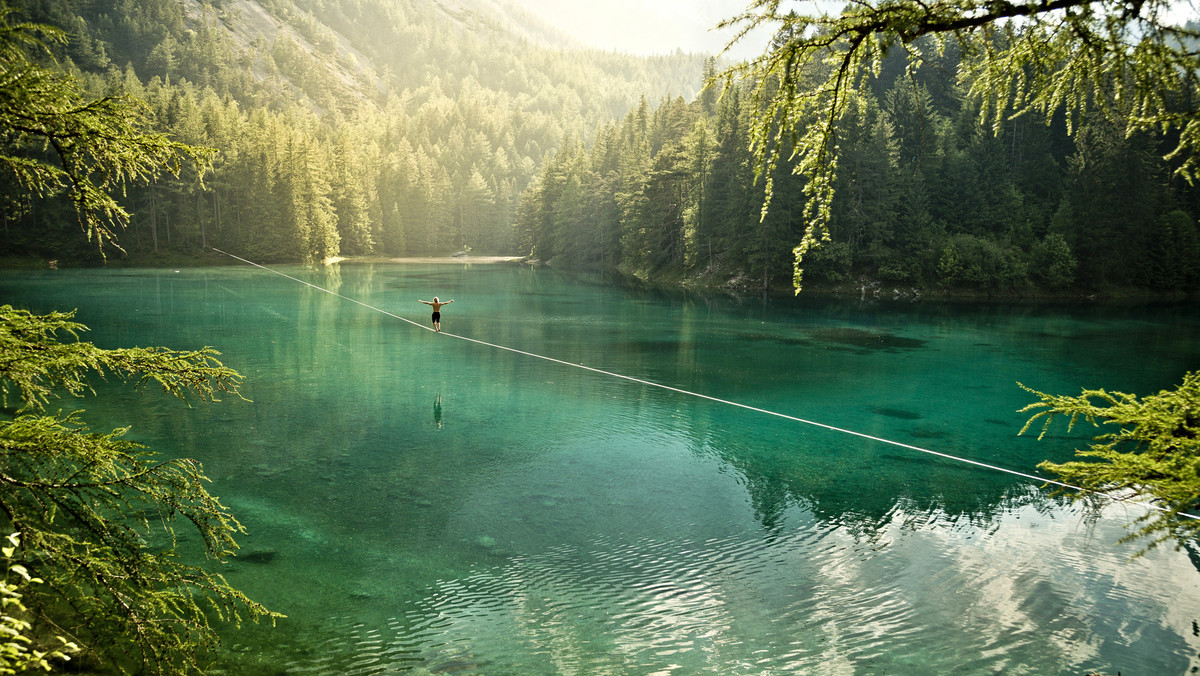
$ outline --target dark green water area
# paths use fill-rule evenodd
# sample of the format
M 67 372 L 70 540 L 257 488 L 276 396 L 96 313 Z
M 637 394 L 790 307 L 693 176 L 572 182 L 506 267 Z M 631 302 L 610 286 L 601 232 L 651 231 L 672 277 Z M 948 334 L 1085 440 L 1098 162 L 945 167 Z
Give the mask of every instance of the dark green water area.
M 0 273 L 0 301 L 37 311 L 75 309 L 101 347 L 163 345 L 181 349 L 213 345 L 245 377 L 244 396 L 190 409 L 158 392 L 100 382 L 99 397 L 51 404 L 82 408 L 95 429 L 134 425 L 129 436 L 168 456 L 194 457 L 213 480 L 210 487 L 246 526 L 240 557 L 221 567 L 230 582 L 288 618 L 226 631 L 227 673 L 698 674 L 1185 674 L 1200 665 L 1200 573 L 1187 551 L 1166 546 L 1132 560 L 1140 545 L 1116 545 L 1140 507 L 1118 504 L 1092 520 L 1033 481 L 826 429 L 433 333 L 261 269 L 247 266 L 183 270 L 68 270 Z M 364 264 L 274 269 L 427 326 L 430 310 L 417 299 L 456 299 L 441 314 L 447 332 L 1027 473 L 1042 459 L 1066 460 L 1096 432 L 1085 424 L 1071 437 L 1059 426 L 1044 440 L 1018 435 L 1030 397 L 1015 384 L 1067 395 L 1089 386 L 1146 394 L 1173 387 L 1200 362 L 1200 312 L 1181 306 L 1032 305 L 841 300 L 705 298 L 605 285 L 520 266 Z

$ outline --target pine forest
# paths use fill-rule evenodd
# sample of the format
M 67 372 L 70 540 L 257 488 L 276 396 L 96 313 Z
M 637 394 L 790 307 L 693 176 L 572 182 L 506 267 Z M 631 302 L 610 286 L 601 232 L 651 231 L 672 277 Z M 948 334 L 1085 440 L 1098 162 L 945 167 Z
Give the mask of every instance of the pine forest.
M 213 246 L 263 263 L 368 256 L 444 256 L 459 252 L 522 256 L 548 265 L 616 271 L 652 282 L 744 291 L 791 291 L 792 250 L 803 232 L 803 179 L 780 167 L 769 211 L 763 216 L 763 182 L 749 151 L 748 122 L 755 104 L 747 83 L 716 78 L 727 63 L 707 55 L 636 56 L 585 49 L 516 8 L 482 0 L 453 3 L 369 0 L 15 0 L 18 18 L 63 28 L 71 38 L 52 57 L 98 96 L 123 92 L 144 101 L 157 128 L 190 145 L 213 149 L 209 165 L 130 187 L 118 198 L 132 218 L 105 263 L 191 259 L 212 262 Z M 954 79 L 956 56 L 950 49 L 935 66 L 910 72 L 900 54 L 890 56 L 838 129 L 839 169 L 828 242 L 804 263 L 810 288 L 914 294 L 934 293 L 1041 296 L 1102 293 L 1183 296 L 1200 289 L 1199 190 L 1173 174 L 1163 150 L 1171 140 L 1148 134 L 1126 136 L 1101 115 L 1069 130 L 1065 121 L 1025 113 L 994 131 L 979 124 L 980 112 Z M 4 177 L 4 249 L 13 257 L 79 264 L 100 264 L 102 254 L 80 235 L 69 201 L 60 196 L 36 196 Z

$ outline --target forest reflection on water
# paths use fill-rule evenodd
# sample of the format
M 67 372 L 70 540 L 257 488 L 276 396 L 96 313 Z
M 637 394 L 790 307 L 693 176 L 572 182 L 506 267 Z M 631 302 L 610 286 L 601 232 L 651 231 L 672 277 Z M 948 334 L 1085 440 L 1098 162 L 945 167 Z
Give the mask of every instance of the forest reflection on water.
M 97 428 L 135 423 L 131 436 L 164 453 L 201 459 L 217 493 L 247 527 L 242 556 L 224 569 L 230 581 L 289 618 L 276 628 L 250 627 L 230 633 L 232 670 L 301 673 L 830 673 L 1182 673 L 1199 664 L 1192 622 L 1200 618 L 1200 576 L 1186 552 L 1165 547 L 1133 560 L 1138 547 L 1115 546 L 1137 508 L 1118 506 L 1094 520 L 1020 479 L 843 434 L 433 334 L 280 277 L 248 267 L 194 270 L 90 270 L 0 274 L 5 301 L 42 311 L 75 308 L 101 346 L 162 344 L 180 348 L 215 345 L 246 378 L 246 398 L 188 409 L 156 394 L 100 383 L 98 399 L 77 402 Z M 429 314 L 416 298 L 453 297 L 442 324 L 450 332 L 1025 472 L 1045 458 L 1065 460 L 1080 442 L 1056 430 L 1045 442 L 1016 436 L 1028 398 L 1014 383 L 1063 394 L 1094 386 L 1143 393 L 1173 386 L 1200 353 L 1200 316 L 1186 307 L 1065 307 L 705 297 L 583 283 L 557 273 L 511 266 L 345 264 L 325 267 L 282 266 L 288 274 L 424 324 Z

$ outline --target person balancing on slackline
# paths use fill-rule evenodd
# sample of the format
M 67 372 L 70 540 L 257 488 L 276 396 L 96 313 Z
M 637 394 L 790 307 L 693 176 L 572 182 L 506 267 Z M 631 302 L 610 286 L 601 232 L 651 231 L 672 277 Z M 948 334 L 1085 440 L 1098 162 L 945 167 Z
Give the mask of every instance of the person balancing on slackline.
M 440 308 L 444 305 L 454 302 L 453 298 L 444 302 L 439 301 L 438 297 L 435 296 L 432 301 L 419 300 L 419 302 L 432 306 L 432 323 L 435 331 L 440 332 Z

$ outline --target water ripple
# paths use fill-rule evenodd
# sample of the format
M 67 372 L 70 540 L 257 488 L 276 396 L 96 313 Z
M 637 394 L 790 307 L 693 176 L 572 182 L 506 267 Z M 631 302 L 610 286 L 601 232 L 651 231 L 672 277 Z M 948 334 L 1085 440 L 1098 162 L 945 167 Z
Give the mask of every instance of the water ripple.
M 297 673 L 361 673 L 532 674 L 993 673 L 997 671 L 1063 673 L 1112 665 L 1104 660 L 1120 647 L 1099 644 L 1094 636 L 1120 634 L 1126 642 L 1155 641 L 1178 662 L 1189 646 L 1170 643 L 1180 637 L 1167 631 L 1146 608 L 1147 590 L 1104 578 L 1113 571 L 1126 570 L 1130 562 L 1107 554 L 1089 556 L 1087 546 L 1057 547 L 1056 542 L 1081 536 L 1078 527 L 1042 523 L 1059 529 L 1032 549 L 1015 546 L 1010 540 L 1029 529 L 977 528 L 954 519 L 914 519 L 899 510 L 869 538 L 815 523 L 771 538 L 748 534 L 694 541 L 598 538 L 587 546 L 562 546 L 435 584 L 421 600 L 380 627 L 354 626 L 317 652 L 339 658 L 287 666 Z M 1070 575 L 1107 581 L 1090 594 L 1059 580 Z M 1113 610 L 1142 616 L 1139 622 L 1108 619 Z M 1170 594 L 1155 599 L 1154 603 L 1169 607 Z M 1097 633 L 1101 621 L 1118 625 Z

